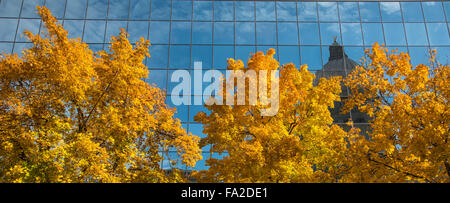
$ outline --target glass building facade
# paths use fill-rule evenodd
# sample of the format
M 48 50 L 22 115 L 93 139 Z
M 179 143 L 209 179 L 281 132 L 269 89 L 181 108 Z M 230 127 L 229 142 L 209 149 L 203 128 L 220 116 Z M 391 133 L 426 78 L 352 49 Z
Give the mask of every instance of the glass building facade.
M 38 34 L 44 27 L 34 8 L 39 5 L 45 5 L 68 31 L 70 38 L 80 38 L 95 51 L 106 49 L 111 36 L 118 34 L 120 28 L 125 28 L 130 35 L 130 41 L 134 42 L 143 37 L 151 41 L 150 56 L 145 62 L 150 70 L 148 81 L 166 89 L 169 96 L 173 87 L 179 84 L 170 82 L 171 73 L 177 69 L 194 70 L 194 61 L 201 61 L 204 70 L 209 69 L 225 70 L 227 57 L 246 61 L 254 51 L 265 51 L 273 47 L 277 52 L 276 56 L 280 63 L 308 64 L 310 71 L 321 71 L 323 66 L 329 62 L 330 52 L 335 37 L 338 44 L 342 46 L 347 56 L 357 62 L 364 54 L 363 50 L 369 47 L 375 42 L 385 44 L 388 48 L 410 53 L 413 64 L 428 63 L 427 52 L 429 48 L 437 49 L 440 63 L 447 63 L 450 50 L 449 23 L 450 15 L 450 2 L 446 1 L 305 1 L 286 0 L 270 1 L 217 0 L 213 1 L 203 0 L 0 0 L 0 52 L 20 54 L 21 50 L 32 46 L 23 36 L 24 29 Z M 201 111 L 206 111 L 205 107 L 198 105 L 176 106 L 178 112 L 175 116 L 180 119 L 188 132 L 203 137 L 201 124 L 194 121 L 194 116 Z M 203 157 L 221 157 L 206 146 L 203 150 Z M 194 169 L 205 169 L 205 162 L 201 160 Z M 202 96 L 202 92 L 192 92 L 191 99 Z M 168 159 L 176 157 L 176 152 L 168 152 Z M 164 161 L 161 167 L 166 168 L 170 165 Z M 185 170 L 185 166 L 176 165 Z M 166 102 L 171 103 L 170 96 Z

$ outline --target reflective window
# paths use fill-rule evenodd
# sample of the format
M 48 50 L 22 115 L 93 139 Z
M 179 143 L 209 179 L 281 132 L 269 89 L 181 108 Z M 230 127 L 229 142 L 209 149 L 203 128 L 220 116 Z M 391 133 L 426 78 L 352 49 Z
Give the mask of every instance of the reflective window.
M 257 1 L 256 4 L 256 20 L 259 21 L 274 21 L 276 20 L 275 15 L 275 2 L 271 2 Z
M 217 21 L 230 21 L 234 19 L 234 12 L 233 5 L 233 1 L 214 1 L 214 20 Z
M 399 2 L 380 2 L 381 13 L 382 15 L 382 20 L 385 22 L 401 22 L 402 20 L 401 14 L 400 11 L 400 6 Z
M 295 21 L 297 20 L 297 16 L 296 9 L 297 11 L 296 2 L 277 2 L 277 20 L 280 21 Z
M 180 120 L 185 122 L 188 121 L 188 106 L 186 105 L 181 105 L 175 106 L 172 102 L 172 98 L 171 100 L 168 96 L 166 101 L 170 107 L 175 107 L 177 111 L 174 115 L 174 117 L 180 119 Z M 169 75 L 168 82 L 169 86 L 175 86 L 179 84 L 170 82 L 171 73 L 174 71 L 169 71 Z M 168 86 L 168 93 L 170 94 L 171 92 Z M 173 159 L 177 158 L 176 157 L 176 154 L 174 154 L 175 156 Z M 169 165 L 168 163 L 167 165 Z
M 169 43 L 169 36 L 170 26 L 170 22 L 155 22 L 155 21 L 150 23 L 150 33 L 149 31 L 150 39 L 151 43 Z
M 446 16 L 448 21 L 450 21 L 450 2 L 448 1 L 444 2 L 442 3 L 444 3 L 445 11 Z
M 432 45 L 449 45 L 450 43 L 449 35 L 447 27 L 445 23 L 427 23 L 426 25 L 428 30 L 428 34 L 431 46 Z
M 212 46 L 208 45 L 194 45 L 192 46 L 191 69 L 195 68 L 193 66 L 194 62 L 202 62 L 202 68 L 205 69 L 211 69 L 212 67 Z
M 11 53 L 12 51 L 12 49 L 13 43 L 0 43 L 0 54 L 6 53 L 7 54 Z
M 44 0 L 24 0 L 23 3 L 21 17 L 30 18 L 39 18 L 39 16 L 37 13 L 36 5 L 37 6 L 43 6 L 44 4 Z
M 235 1 L 236 16 L 236 20 L 241 21 L 251 21 L 255 20 L 255 2 L 251 1 Z
M 340 21 L 343 22 L 359 22 L 360 20 L 360 18 L 358 8 L 358 3 L 356 2 L 339 2 L 339 7 Z
M 19 23 L 19 26 L 17 31 L 16 42 L 24 42 L 28 41 L 24 33 L 26 29 L 27 30 L 34 34 L 38 34 L 39 32 L 40 24 L 40 20 L 38 19 L 21 19 Z
M 107 14 L 108 2 L 108 0 L 100 0 L 96 1 L 88 1 L 89 3 L 87 13 L 87 18 L 90 19 L 105 19 Z
M 208 112 L 207 108 L 205 106 L 201 105 L 192 105 L 190 106 L 189 107 L 189 122 L 195 122 L 194 119 L 195 116 L 200 112 Z M 202 102 L 203 100 L 203 99 L 201 95 L 197 96 L 192 96 L 192 100 L 194 101 L 194 99 L 201 99 Z M 191 125 L 195 125 L 194 124 L 190 124 L 189 128 Z M 198 134 L 201 136 L 203 134 Z M 202 86 L 206 87 L 205 86 L 206 84 Z M 199 132 L 201 133 L 201 131 Z M 199 133 L 198 131 L 197 133 Z
M 99 51 L 103 50 L 103 44 L 101 43 L 99 44 L 88 44 L 90 50 L 91 50 L 95 53 Z
M 145 20 L 149 19 L 150 9 L 150 0 L 131 0 L 130 11 L 129 18 L 132 20 Z
M 275 45 L 277 44 L 276 27 L 276 23 L 268 23 L 262 22 L 260 23 L 256 23 L 256 27 L 257 37 L 256 37 L 258 46 L 259 45 Z
M 171 43 L 176 44 L 189 44 L 191 41 L 191 23 L 189 22 L 172 22 L 171 29 Z
M 85 30 L 84 34 L 83 41 L 89 43 L 103 43 L 104 39 L 105 27 L 105 21 L 86 21 L 85 24 Z
M 150 68 L 154 69 L 163 68 L 167 68 L 168 62 L 168 45 L 151 45 L 149 49 L 149 52 L 151 56 L 147 62 L 148 64 L 146 65 Z
M 307 64 L 309 68 L 307 69 L 312 70 L 317 70 L 322 69 L 321 52 L 320 46 L 301 46 L 300 48 L 301 60 L 301 64 Z
M 429 64 L 429 55 L 428 48 L 426 47 L 409 47 L 409 53 L 412 65 L 425 64 Z
M 227 67 L 227 59 L 230 58 L 234 58 L 234 47 L 232 46 L 214 46 L 213 49 L 213 61 L 214 69 L 226 69 Z
M 193 4 L 194 10 L 193 19 L 196 20 L 212 20 L 213 16 L 213 12 L 212 14 L 213 8 L 213 2 L 211 1 L 194 1 Z
M 320 21 L 338 21 L 337 3 L 335 2 L 318 2 L 319 17 Z
M 381 21 L 379 5 L 378 2 L 359 2 L 360 11 L 361 19 L 364 22 L 379 22 Z
M 384 23 L 383 25 L 384 29 L 385 37 L 387 45 L 405 45 L 406 43 L 405 39 L 405 35 L 403 27 L 404 26 L 400 23 Z
M 172 20 L 191 20 L 192 14 L 192 2 L 190 1 L 173 1 L 172 16 Z
M 360 59 L 364 57 L 364 52 L 363 47 L 355 47 L 348 46 L 344 47 L 345 54 L 351 59 L 360 64 Z
M 401 2 L 402 10 L 405 23 L 406 22 L 422 22 L 424 21 L 421 7 L 420 2 Z
M 111 38 L 112 36 L 116 36 L 120 33 L 120 29 L 123 28 L 126 32 L 127 26 L 127 22 L 125 21 L 108 21 L 107 23 L 106 36 L 105 40 L 106 42 L 110 42 L 112 40 Z
M 186 45 L 171 45 L 170 47 L 170 51 L 169 68 L 174 69 L 189 69 L 190 63 L 190 46 Z
M 108 10 L 109 8 L 108 14 L 108 18 L 111 19 L 128 19 L 129 3 L 129 1 L 119 0 L 109 0 L 109 5 Z
M 193 29 L 192 34 L 193 34 L 192 39 L 192 43 L 195 44 L 211 44 L 212 42 L 212 23 L 210 22 L 193 22 L 192 29 Z
M 16 34 L 16 30 L 18 21 L 17 19 L 0 19 L 0 27 L 3 29 L 0 29 L 0 41 L 14 41 L 14 38 Z
M 236 37 L 236 44 L 255 44 L 255 23 L 253 22 L 238 22 L 234 25 L 236 25 L 236 33 L 235 31 Z
M 364 38 L 365 45 L 372 45 L 376 42 L 381 45 L 382 44 L 384 44 L 383 29 L 381 24 L 379 23 L 363 23 L 362 26 L 363 30 Z
M 75 38 L 82 38 L 84 24 L 84 20 L 65 20 L 64 23 L 64 29 L 68 31 L 69 37 L 70 38 L 74 39 Z
M 260 51 L 264 52 L 264 54 L 267 54 L 267 51 L 271 49 L 274 49 L 275 51 L 275 55 L 273 55 L 273 58 L 277 60 L 279 60 L 278 57 L 278 55 L 279 51 L 278 51 L 276 46 L 257 46 L 257 52 L 261 52 Z
M 343 42 L 344 45 L 363 45 L 361 29 L 361 27 L 360 23 L 343 23 L 342 22 L 341 27 Z
M 298 15 L 298 20 L 301 21 L 317 21 L 317 11 L 316 2 L 299 2 L 297 3 Z
M 422 2 L 423 11 L 424 11 L 425 20 L 429 22 L 432 21 L 439 21 L 441 22 L 445 20 L 445 18 L 441 2 Z
M 280 46 L 278 47 L 279 55 L 279 59 L 280 65 L 285 64 L 292 63 L 296 65 L 297 68 L 300 64 L 300 60 L 299 47 L 297 46 Z
M 437 52 L 437 53 L 436 57 L 437 61 L 443 62 L 447 62 L 450 56 L 450 47 L 448 46 L 444 46 L 446 47 L 431 47 L 431 48 L 436 50 Z
M 233 44 L 234 42 L 234 24 L 231 22 L 218 22 L 214 23 L 214 43 L 217 44 Z
M 148 76 L 148 78 L 146 82 L 151 83 L 149 84 L 154 84 L 158 87 L 162 89 L 167 89 L 167 70 L 150 70 Z
M 256 47 L 254 46 L 235 46 L 235 59 L 239 59 L 243 61 L 245 65 L 247 64 L 248 60 L 249 59 L 251 55 L 249 54 L 253 53 L 254 54 L 256 50 Z
M 298 32 L 297 23 L 278 23 L 278 43 L 281 45 L 298 45 Z
M 18 0 L 3 0 L 1 1 L 0 2 L 0 17 L 18 17 L 20 12 L 21 4 L 22 6 L 22 1 Z
M 152 0 L 151 13 L 151 19 L 154 20 L 169 20 L 171 16 L 171 2 L 173 1 L 161 0 Z
M 318 31 L 318 29 L 319 27 L 317 23 L 301 23 L 299 24 L 300 40 L 300 44 L 305 45 L 320 45 L 319 29 Z
M 405 23 L 406 34 L 409 46 L 410 45 L 428 45 L 426 32 L 424 23 Z
M 22 56 L 22 52 L 24 49 L 28 49 L 32 47 L 34 45 L 31 43 L 16 43 L 15 42 L 14 47 L 13 53 L 18 54 L 20 56 Z
M 139 41 L 142 36 L 145 39 L 149 39 L 148 36 L 148 27 L 149 23 L 146 21 L 129 21 L 128 24 L 128 32 L 130 37 L 129 38 L 130 42 L 134 42 Z
M 62 18 L 64 17 L 64 13 L 66 5 L 65 6 L 66 2 L 65 1 L 55 0 L 46 0 L 45 2 L 45 6 L 49 9 L 54 17 L 58 18 Z
M 323 45 L 330 45 L 333 43 L 334 39 L 335 38 L 336 38 L 338 43 L 341 43 L 340 29 L 338 23 L 321 23 L 320 26 L 321 37 L 321 41 Z
M 67 19 L 83 19 L 85 16 L 86 12 L 87 0 L 67 0 L 67 5 L 65 17 Z

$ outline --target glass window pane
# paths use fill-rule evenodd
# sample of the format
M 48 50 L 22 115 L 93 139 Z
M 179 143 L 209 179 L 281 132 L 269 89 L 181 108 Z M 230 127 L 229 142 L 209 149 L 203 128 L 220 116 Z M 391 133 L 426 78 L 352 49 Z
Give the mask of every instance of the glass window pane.
M 320 21 L 338 21 L 337 4 L 336 2 L 318 2 L 319 16 Z
M 334 38 L 336 38 L 338 43 L 342 44 L 341 43 L 341 39 L 339 25 L 338 23 L 321 23 L 320 26 L 321 37 L 321 41 L 323 45 L 330 45 L 334 42 Z
M 441 62 L 443 64 L 448 63 L 448 61 L 450 58 L 450 47 L 448 46 L 444 46 L 446 47 L 431 47 L 431 48 L 436 50 L 437 52 L 436 57 L 437 61 Z
M 426 47 L 409 47 L 409 53 L 411 61 L 411 64 L 415 66 L 415 65 L 424 64 L 426 65 L 429 64 L 429 55 L 428 48 Z
M 380 2 L 381 13 L 382 15 L 382 20 L 385 22 L 401 22 L 402 20 L 400 10 L 400 6 L 399 2 Z
M 381 24 L 379 23 L 363 23 L 362 26 L 363 27 L 364 39 L 365 45 L 367 45 L 371 46 L 376 42 L 381 45 L 382 44 L 384 44 L 383 29 Z
M 211 69 L 212 67 L 212 46 L 208 45 L 193 45 L 192 48 L 192 57 L 191 59 L 192 69 L 194 68 L 193 66 L 194 62 L 202 62 L 202 68 L 205 69 Z
M 192 39 L 192 43 L 195 44 L 211 44 L 212 42 L 212 23 L 210 22 L 193 22 L 192 29 L 193 29 L 192 34 L 193 34 Z
M 173 1 L 161 0 L 152 0 L 151 13 L 151 19 L 154 20 L 169 20 L 171 16 L 171 2 Z
M 431 46 L 432 45 L 448 45 L 450 44 L 449 35 L 447 27 L 445 23 L 427 23 L 426 26 L 427 26 L 428 34 Z
M 248 60 L 249 59 L 251 55 L 249 54 L 254 54 L 256 50 L 256 47 L 254 46 L 236 46 L 235 49 L 235 59 L 239 59 L 243 61 L 245 65 L 247 64 Z
M 347 46 L 349 47 L 344 47 L 345 54 L 351 59 L 356 62 L 360 64 L 360 60 L 363 56 L 364 58 L 364 52 L 363 47 L 353 47 Z
M 87 13 L 87 18 L 90 19 L 105 19 L 107 14 L 108 2 L 108 0 L 99 0 L 95 1 L 89 1 L 89 3 Z
M 146 65 L 150 68 L 154 69 L 163 68 L 167 68 L 168 60 L 168 45 L 151 45 L 149 49 L 149 52 L 151 56 L 147 62 L 148 64 Z
M 149 19 L 150 9 L 150 0 L 131 0 L 130 11 L 130 17 L 128 17 L 132 20 L 145 20 Z
M 26 29 L 27 30 L 34 34 L 38 34 L 39 32 L 40 24 L 40 20 L 38 19 L 21 19 L 19 23 L 19 26 L 17 31 L 16 42 L 24 42 L 28 41 L 24 33 Z
M 449 22 L 450 20 L 450 2 L 448 1 L 442 3 L 444 3 L 446 17 Z
M 13 43 L 8 43 L 2 42 L 4 43 L 0 43 L 0 55 L 3 55 L 5 52 L 5 54 L 9 54 L 12 53 L 12 49 Z
M 406 45 L 405 36 L 403 26 L 401 23 L 384 23 L 383 26 L 384 28 L 385 38 L 387 45 Z
M 30 18 L 39 18 L 39 16 L 37 13 L 36 5 L 37 6 L 43 6 L 44 4 L 44 0 L 24 0 L 23 4 L 22 9 L 21 17 Z
M 85 17 L 87 2 L 87 0 L 67 0 L 67 5 L 65 17 L 67 19 L 82 19 Z
M 20 12 L 21 4 L 22 6 L 22 1 L 18 0 L 3 0 L 1 1 L 0 2 L 0 17 L 18 17 Z
M 361 27 L 360 23 L 343 23 L 342 22 L 341 27 L 343 42 L 344 45 L 363 45 L 362 38 Z
M 109 5 L 108 18 L 111 19 L 128 19 L 129 3 L 129 1 L 125 0 L 109 0 Z
M 402 10 L 405 23 L 406 22 L 422 22 L 424 21 L 421 7 L 420 2 L 401 2 Z
M 186 45 L 171 45 L 170 48 L 170 53 L 169 68 L 172 69 L 189 69 L 190 63 L 190 46 Z
M 153 84 L 162 89 L 167 89 L 167 70 L 150 70 L 148 75 L 148 79 L 145 81 L 151 84 Z M 170 99 L 169 97 L 168 99 Z
M 213 49 L 213 63 L 214 69 L 226 69 L 227 67 L 227 59 L 230 58 L 234 58 L 234 47 L 232 46 L 214 46 Z
M 193 105 L 189 106 L 189 122 L 192 122 L 190 125 L 189 127 L 191 128 L 193 124 L 192 124 L 193 123 L 197 123 L 194 121 L 194 117 L 200 112 L 208 112 L 207 108 L 205 106 L 201 105 Z M 197 95 L 199 96 L 192 96 L 192 101 L 195 101 L 195 99 L 199 99 L 199 100 L 203 101 L 203 99 L 202 95 Z M 202 134 L 198 134 L 196 135 L 202 136 Z M 201 133 L 201 131 L 199 132 L 197 131 L 196 133 Z M 202 85 L 205 87 L 207 84 Z M 204 134 L 203 136 L 205 136 Z
M 235 4 L 236 10 L 236 20 L 241 21 L 251 21 L 255 20 L 255 2 L 251 1 L 235 1 L 236 5 Z
M 230 22 L 218 22 L 214 23 L 214 43 L 217 44 L 233 44 L 234 42 L 234 24 Z
M 62 18 L 64 17 L 64 13 L 66 5 L 65 6 L 66 2 L 65 1 L 55 0 L 46 0 L 45 2 L 45 6 L 49 9 L 54 17 L 58 18 Z
M 233 1 L 214 1 L 214 20 L 217 21 L 230 21 L 234 19 L 234 12 L 233 5 Z
M 301 64 L 307 64 L 309 68 L 307 69 L 312 70 L 318 70 L 322 69 L 321 51 L 320 46 L 301 46 L 301 53 L 300 51 L 301 57 Z
M 236 44 L 255 44 L 255 23 L 251 22 L 237 22 L 236 25 L 236 33 L 235 31 L 236 37 Z
M 125 21 L 108 21 L 107 24 L 106 36 L 105 41 L 107 42 L 111 42 L 112 39 L 111 38 L 112 36 L 116 36 L 120 33 L 120 29 L 123 28 L 126 32 L 127 26 L 127 22 Z
M 277 2 L 277 20 L 280 21 L 295 21 L 297 20 L 296 7 L 296 2 Z
M 188 106 L 186 105 L 181 105 L 175 106 L 172 102 L 172 100 L 169 95 L 167 98 L 167 102 L 168 104 L 171 108 L 176 107 L 176 111 L 177 111 L 174 115 L 174 117 L 179 119 L 184 122 L 188 120 Z M 168 81 L 169 85 L 174 87 L 175 86 L 179 84 L 177 83 L 170 84 L 173 82 L 170 82 L 171 76 L 171 71 L 169 71 Z M 167 92 L 170 94 L 170 91 Z M 167 165 L 169 165 L 168 163 Z
M 171 29 L 171 43 L 178 44 L 190 44 L 191 40 L 191 23 L 189 22 L 172 22 Z
M 16 34 L 16 30 L 18 21 L 17 19 L 0 19 L 0 27 L 3 29 L 0 29 L 0 41 L 14 41 L 14 38 Z
M 32 47 L 33 45 L 33 43 L 16 43 L 15 42 L 14 47 L 13 53 L 18 54 L 20 56 L 22 56 L 22 52 L 24 49 L 28 49 Z
M 424 11 L 425 20 L 429 22 L 432 21 L 441 21 L 439 22 L 445 21 L 445 19 L 441 2 L 422 2 L 423 11 Z
M 65 20 L 64 23 L 64 29 L 68 31 L 69 37 L 70 38 L 74 39 L 75 38 L 80 38 L 81 40 L 83 32 L 84 20 Z
M 129 38 L 130 42 L 135 43 L 133 42 L 139 41 L 142 36 L 144 39 L 148 39 L 148 24 L 150 24 L 146 21 L 129 21 L 128 24 L 128 32 L 130 37 Z
M 190 1 L 173 1 L 172 16 L 172 20 L 191 20 L 192 14 L 192 2 Z
M 283 45 L 298 45 L 298 32 L 297 23 L 284 23 L 280 22 L 282 23 L 278 23 L 278 44 Z
M 339 2 L 339 7 L 340 21 L 343 22 L 359 22 L 360 20 L 359 12 L 358 10 L 358 6 L 357 2 Z
M 256 4 L 256 20 L 259 21 L 274 21 L 276 20 L 275 15 L 275 2 L 269 2 L 257 1 Z
M 150 33 L 149 31 L 150 39 L 151 43 L 169 43 L 169 38 L 170 22 L 155 22 L 155 21 L 150 23 Z
M 405 23 L 405 26 L 408 43 L 410 45 L 428 45 L 427 38 L 426 34 L 425 27 L 424 23 Z
M 88 44 L 90 50 L 91 50 L 95 53 L 99 51 L 103 50 L 103 44 Z
M 380 15 L 380 11 L 378 2 L 359 2 L 360 11 L 361 19 L 364 22 L 380 22 L 381 20 Z
M 319 32 L 318 28 L 319 28 L 317 23 L 300 23 L 299 25 L 300 39 L 300 43 L 303 45 L 320 45 L 320 41 Z
M 83 41 L 87 43 L 103 43 L 104 41 L 105 25 L 105 21 L 86 21 L 84 34 Z
M 257 44 L 260 45 L 276 45 L 277 43 L 276 28 L 276 24 L 274 23 L 256 23 L 257 40 Z
M 317 21 L 317 13 L 316 2 L 299 2 L 297 3 L 298 15 L 298 20 L 301 21 Z
M 295 64 L 297 68 L 300 64 L 299 46 L 279 46 L 278 48 L 279 54 L 278 52 L 280 65 L 291 63 Z
M 275 50 L 275 55 L 273 55 L 273 58 L 277 60 L 279 60 L 278 57 L 278 53 L 279 53 L 277 49 L 277 47 L 272 45 L 273 46 L 257 46 L 257 52 L 261 52 L 260 51 L 264 52 L 265 56 L 266 55 L 268 50 L 273 49 Z
M 194 1 L 194 15 L 193 19 L 196 20 L 212 20 L 213 12 L 212 14 L 213 8 L 213 2 L 211 1 Z

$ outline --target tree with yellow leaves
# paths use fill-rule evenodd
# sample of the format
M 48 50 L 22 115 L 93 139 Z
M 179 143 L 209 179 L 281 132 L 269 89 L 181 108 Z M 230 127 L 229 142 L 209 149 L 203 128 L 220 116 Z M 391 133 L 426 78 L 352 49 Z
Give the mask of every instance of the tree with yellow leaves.
M 158 88 L 143 81 L 147 77 L 149 72 L 142 62 L 148 54 L 149 42 L 141 38 L 134 46 L 129 43 L 127 34 L 123 31 L 117 36 L 111 38 L 110 52 L 102 51 L 95 54 L 79 39 L 68 39 L 68 34 L 45 7 L 37 7 L 47 30 L 46 34 L 36 35 L 29 32 L 24 33 L 33 42 L 33 47 L 23 52 L 23 58 L 15 54 L 2 56 L 0 63 L 0 182 L 155 182 L 184 181 L 180 176 L 166 176 L 160 166 L 160 162 L 163 158 L 161 152 L 173 146 L 177 149 L 183 163 L 189 166 L 194 166 L 197 160 L 201 159 L 200 150 L 198 146 L 199 137 L 188 135 L 183 128 L 179 120 L 173 118 L 175 110 L 165 105 L 165 93 Z
M 356 68 L 345 81 L 346 85 L 351 88 L 351 96 L 345 104 L 347 110 L 355 107 L 373 117 L 367 139 L 353 132 L 349 139 L 350 145 L 346 159 L 348 163 L 346 165 L 347 171 L 342 180 L 353 182 L 450 182 L 450 142 L 449 138 L 450 132 L 450 107 L 449 103 L 450 89 L 448 84 L 450 73 L 449 65 L 443 65 L 436 61 L 434 50 L 430 52 L 429 66 L 422 64 L 414 66 L 410 64 L 410 58 L 408 54 L 391 51 L 375 43 L 371 49 L 366 50 L 367 57 L 362 66 Z
M 339 77 L 321 78 L 317 86 L 313 86 L 314 74 L 310 73 L 305 64 L 298 69 L 292 64 L 287 64 L 280 67 L 279 62 L 273 58 L 275 51 L 271 49 L 265 54 L 259 51 L 251 56 L 246 67 L 241 60 L 228 59 L 228 70 L 246 72 L 253 71 L 257 74 L 264 70 L 267 77 L 258 76 L 258 81 L 244 80 L 234 81 L 235 77 L 230 77 L 223 81 L 226 86 L 236 82 L 237 87 L 228 92 L 226 88 L 222 90 L 219 99 L 226 100 L 233 98 L 232 105 L 206 105 L 210 113 L 201 112 L 195 116 L 195 120 L 203 124 L 206 137 L 201 140 L 201 146 L 210 145 L 213 153 L 226 154 L 222 159 L 210 158 L 205 161 L 209 169 L 196 173 L 197 180 L 207 182 L 335 182 L 338 177 L 339 168 L 346 146 L 345 138 L 346 134 L 340 127 L 332 124 L 329 107 L 333 107 L 335 101 L 339 101 L 341 90 Z M 274 69 L 279 71 L 279 80 L 268 80 L 267 87 L 266 92 L 258 92 L 259 99 L 262 95 L 274 96 L 272 91 L 267 91 L 278 86 L 279 100 L 278 112 L 272 115 L 262 114 L 268 107 L 263 100 L 251 104 L 250 87 L 260 83 L 261 79 L 272 78 Z M 239 91 L 245 90 L 245 104 L 238 104 Z M 234 97 L 227 97 L 230 93 Z

